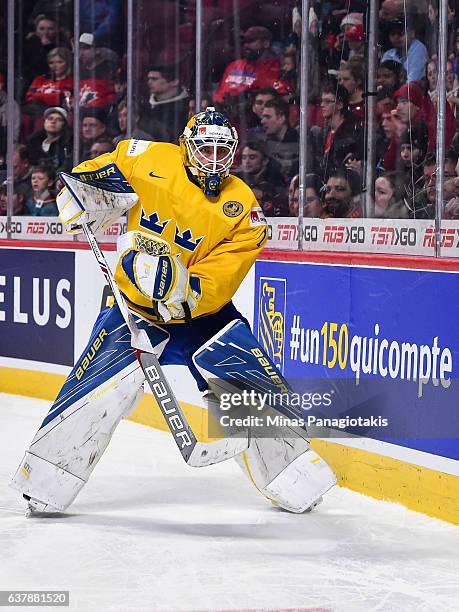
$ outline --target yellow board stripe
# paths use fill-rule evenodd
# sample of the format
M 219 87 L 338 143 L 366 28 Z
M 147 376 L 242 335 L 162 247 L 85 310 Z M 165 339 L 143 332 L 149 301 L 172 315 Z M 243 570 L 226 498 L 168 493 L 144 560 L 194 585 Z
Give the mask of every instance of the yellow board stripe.
M 378 499 L 400 503 L 411 509 L 459 525 L 459 477 L 411 464 L 385 456 L 323 440 L 313 440 L 311 446 L 332 468 L 336 473 L 339 485 Z M 0 392 L 23 395 L 53 401 L 66 378 L 62 375 L 19 369 L 0 367 Z M 129 419 L 167 432 L 167 426 L 158 408 L 153 405 L 153 398 L 149 395 L 144 395 Z M 196 406 L 180 403 L 194 431 L 205 431 L 204 411 Z M 204 435 L 199 441 L 206 440 Z

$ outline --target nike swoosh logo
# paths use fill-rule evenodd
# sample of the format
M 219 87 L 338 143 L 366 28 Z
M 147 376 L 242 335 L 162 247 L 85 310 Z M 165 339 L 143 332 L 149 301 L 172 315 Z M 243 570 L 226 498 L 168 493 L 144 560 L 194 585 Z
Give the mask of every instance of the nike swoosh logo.
M 155 174 L 154 172 L 150 172 L 149 175 L 150 177 L 155 178 L 159 178 L 164 179 L 167 177 L 163 177 Z

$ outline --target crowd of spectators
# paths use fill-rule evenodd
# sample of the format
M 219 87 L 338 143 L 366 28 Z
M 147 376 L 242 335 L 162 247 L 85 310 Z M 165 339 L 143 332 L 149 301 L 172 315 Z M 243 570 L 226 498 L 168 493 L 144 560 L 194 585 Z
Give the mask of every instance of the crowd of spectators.
M 264 2 L 260 0 L 239 0 L 236 13 L 233 0 L 204 0 L 203 93 L 200 106 L 212 105 L 227 114 L 239 133 L 240 142 L 234 173 L 250 184 L 267 216 L 298 216 L 300 156 L 307 162 L 303 214 L 308 217 L 362 217 L 364 197 L 372 190 L 365 185 L 366 129 L 374 123 L 376 139 L 375 217 L 432 219 L 435 215 L 437 92 L 438 70 L 438 0 L 381 0 L 379 4 L 377 91 L 369 93 L 367 83 L 368 48 L 367 43 L 368 2 L 361 0 L 311 1 L 309 16 L 301 15 L 301 2 L 294 0 Z M 14 124 L 14 214 L 50 215 L 56 213 L 55 194 L 59 186 L 58 173 L 72 168 L 76 160 L 89 159 L 113 150 L 127 135 L 128 113 L 132 123 L 132 137 L 175 143 L 189 116 L 195 112 L 194 85 L 194 33 L 196 8 L 194 0 L 135 2 L 134 104 L 129 109 L 126 100 L 126 8 L 120 0 L 80 0 L 79 75 L 78 97 L 74 98 L 73 0 L 23 0 L 15 35 L 17 66 L 15 81 L 14 117 L 7 117 L 6 67 L 7 60 L 5 43 L 0 46 L 0 215 L 6 210 L 5 166 L 7 121 Z M 449 0 L 447 92 L 444 217 L 459 218 L 459 19 L 455 1 Z M 300 76 L 307 69 L 309 78 L 308 123 L 304 156 L 300 155 Z M 303 69 L 300 62 L 301 20 L 308 20 L 308 63 Z M 79 136 L 77 148 L 74 142 L 74 106 L 79 105 Z M 376 96 L 376 116 L 367 117 L 367 96 Z M 1 38 L 6 39 L 5 20 L 0 22 Z

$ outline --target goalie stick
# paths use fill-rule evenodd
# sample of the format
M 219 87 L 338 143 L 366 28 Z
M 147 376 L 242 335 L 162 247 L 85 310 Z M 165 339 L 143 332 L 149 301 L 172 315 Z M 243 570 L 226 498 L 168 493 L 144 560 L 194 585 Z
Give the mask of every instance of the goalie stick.
M 249 439 L 227 438 L 207 443 L 198 441 L 181 408 L 162 370 L 157 356 L 145 330 L 138 328 L 123 296 L 115 281 L 114 277 L 103 253 L 88 223 L 82 221 L 81 226 L 99 266 L 105 277 L 112 291 L 116 302 L 131 334 L 131 345 L 136 351 L 136 355 L 152 393 L 157 402 L 169 429 L 183 458 L 188 465 L 195 467 L 200 467 L 220 462 L 231 458 L 247 449 L 249 444 Z M 79 186 L 87 192 L 94 188 L 86 183 L 82 183 L 72 176 L 62 172 L 59 176 L 84 211 L 81 201 L 76 192 Z

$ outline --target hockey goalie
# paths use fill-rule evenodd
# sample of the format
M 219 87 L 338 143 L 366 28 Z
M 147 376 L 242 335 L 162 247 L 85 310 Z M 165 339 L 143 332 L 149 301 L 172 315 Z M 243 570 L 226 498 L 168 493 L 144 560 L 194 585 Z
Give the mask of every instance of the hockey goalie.
M 178 145 L 137 140 L 121 141 L 114 152 L 80 164 L 63 179 L 65 184 L 57 199 L 61 219 L 69 232 L 101 232 L 127 211 L 127 233 L 120 237 L 117 245 L 118 261 L 113 281 L 120 296 L 113 306 L 100 312 L 88 343 L 39 428 L 13 478 L 12 486 L 21 492 L 32 512 L 61 512 L 71 504 L 92 473 L 120 420 L 132 413 L 143 392 L 147 369 L 135 344 L 122 305 L 147 334 L 159 366 L 154 368 L 172 394 L 183 379 L 173 373 L 184 370 L 202 395 L 218 401 L 219 364 L 225 361 L 225 352 L 235 347 L 248 358 L 239 361 L 252 373 L 271 361 L 250 331 L 249 324 L 232 303 L 231 299 L 268 239 L 266 222 L 250 187 L 229 173 L 238 144 L 237 133 L 224 116 L 211 107 L 189 119 Z M 261 495 L 273 504 L 299 514 L 313 508 L 336 482 L 332 469 L 311 449 L 306 435 L 298 435 L 287 428 L 277 428 L 270 437 L 260 437 L 250 430 L 222 444 L 202 442 L 190 465 L 203 466 L 233 457 Z

